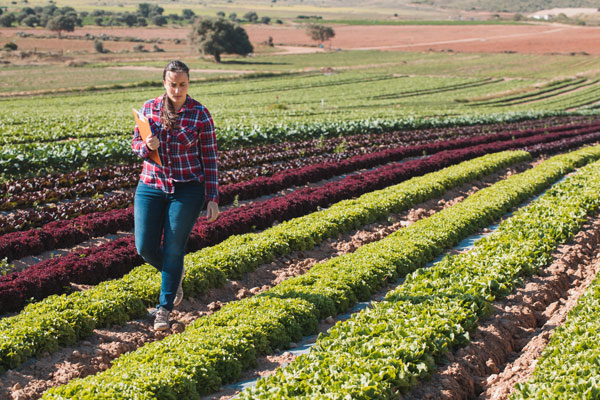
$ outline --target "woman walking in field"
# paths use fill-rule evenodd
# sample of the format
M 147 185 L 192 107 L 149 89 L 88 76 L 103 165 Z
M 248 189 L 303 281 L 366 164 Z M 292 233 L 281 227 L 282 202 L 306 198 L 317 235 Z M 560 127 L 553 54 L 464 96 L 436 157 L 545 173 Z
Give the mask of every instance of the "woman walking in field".
M 137 250 L 144 260 L 158 269 L 162 275 L 161 290 L 154 323 L 154 330 L 165 330 L 169 328 L 169 314 L 183 299 L 182 283 L 184 272 L 183 263 L 187 242 L 192 229 L 206 201 L 208 221 L 213 222 L 219 214 L 218 201 L 217 147 L 213 121 L 209 112 L 204 106 L 187 94 L 189 85 L 189 69 L 182 61 L 170 61 L 163 70 L 163 82 L 166 93 L 145 103 L 141 111 L 151 123 L 152 135 L 143 140 L 136 125 L 132 142 L 132 150 L 145 161 L 136 192 L 134 202 L 135 241 Z M 157 149 L 162 166 L 151 160 L 150 153 Z

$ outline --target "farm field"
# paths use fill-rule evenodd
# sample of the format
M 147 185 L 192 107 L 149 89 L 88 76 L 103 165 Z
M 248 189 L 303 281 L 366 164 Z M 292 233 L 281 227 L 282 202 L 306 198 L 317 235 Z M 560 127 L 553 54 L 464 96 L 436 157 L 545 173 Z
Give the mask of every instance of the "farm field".
M 186 383 L 157 389 L 173 391 L 183 398 L 200 393 L 208 394 L 248 374 L 261 374 L 260 367 L 267 359 L 283 361 L 296 357 L 284 350 L 304 336 L 329 327 L 339 313 L 381 291 L 397 277 L 419 268 L 464 236 L 486 228 L 506 212 L 552 184 L 563 175 L 600 157 L 600 150 L 596 147 L 551 159 L 548 155 L 600 141 L 599 122 L 594 116 L 567 116 L 528 121 L 419 131 L 355 136 L 314 141 L 272 145 L 290 149 L 279 155 L 272 146 L 259 146 L 250 160 L 247 152 L 224 152 L 224 164 L 248 166 L 284 163 L 295 166 L 309 154 L 332 154 L 286 175 L 316 174 L 314 183 L 298 191 L 267 194 L 269 181 L 281 180 L 285 174 L 276 172 L 271 178 L 251 178 L 242 193 L 257 185 L 253 195 L 236 206 L 227 207 L 214 228 L 201 219 L 193 234 L 184 286 L 187 297 L 176 313 L 172 330 L 164 334 L 153 332 L 145 314 L 154 301 L 157 276 L 147 264 L 128 270 L 139 263 L 127 232 L 131 222 L 118 226 L 119 216 L 108 212 L 98 213 L 98 227 L 107 224 L 117 228 L 101 246 L 85 238 L 70 252 L 56 249 L 58 255 L 1 278 L 2 304 L 12 310 L 1 319 L 3 382 L 0 393 L 38 399 L 46 389 L 77 377 L 90 377 L 47 393 L 45 398 L 77 397 L 76 393 L 108 393 L 106 398 L 130 398 L 134 390 L 153 390 L 131 375 L 133 387 L 118 379 L 125 392 L 116 389 L 109 376 L 124 376 L 120 368 L 133 362 L 118 356 L 124 353 L 144 359 L 144 352 L 164 352 L 155 346 L 182 345 L 188 336 L 199 348 L 198 333 L 211 349 L 215 344 L 206 333 L 213 321 L 220 326 L 249 301 L 263 317 L 246 319 L 265 322 L 258 332 L 251 325 L 235 334 L 241 336 L 268 335 L 239 354 L 254 354 L 223 370 L 215 364 L 217 375 L 195 375 L 193 389 Z M 431 233 L 442 240 L 422 256 L 409 256 L 410 264 L 400 269 L 394 260 L 387 271 L 366 269 L 356 282 L 371 282 L 368 287 L 341 281 L 334 283 L 330 265 L 340 269 L 342 260 L 356 266 L 352 257 L 369 257 L 370 249 L 381 245 L 384 258 L 396 236 L 425 240 L 425 232 L 436 227 Z M 336 300 L 337 289 L 330 300 L 312 305 L 303 297 L 274 304 L 270 292 L 282 294 L 299 279 L 307 283 L 323 272 L 330 283 L 317 283 L 305 293 L 315 293 L 317 287 L 339 287 L 341 298 Z M 89 175 L 16 182 L 5 187 L 14 200 L 21 194 L 48 196 L 79 181 L 93 185 Z M 71 243 L 93 225 L 58 226 L 56 221 L 31 236 L 24 236 L 10 248 L 15 249 L 40 238 L 70 238 Z M 45 275 L 50 285 L 30 287 L 40 299 L 25 307 L 12 301 L 30 285 Z M 440 230 L 459 222 L 433 222 L 447 214 L 467 217 L 447 240 Z M 286 310 L 287 321 L 268 322 L 269 307 Z M 455 207 L 484 207 L 469 218 Z M 485 195 L 487 188 L 504 193 L 507 185 L 514 196 Z M 473 199 L 478 197 L 506 202 L 500 207 Z M 107 168 L 95 178 L 110 183 Z M 239 340 L 232 337 L 227 349 L 238 354 L 234 344 Z M 61 282 L 51 275 L 52 269 L 67 277 Z M 524 174 L 523 184 L 507 183 Z M 188 376 L 188 371 L 175 369 L 173 374 Z M 356 155 L 346 159 L 340 148 Z M 393 162 L 411 156 L 421 156 L 405 162 Z M 55 334 L 39 336 L 38 329 Z M 470 198 L 474 206 L 461 205 Z M 332 178 L 344 171 L 347 177 Z M 422 233 L 409 233 L 418 226 Z M 117 232 L 121 239 L 109 240 Z M 512 149 L 529 151 L 497 152 Z M 272 228 L 272 220 L 282 222 Z M 10 234 L 0 237 L 4 243 Z M 588 176 L 582 171 L 584 184 Z
M 434 5 L 365 1 L 365 20 L 357 20 L 360 3 L 331 1 L 330 7 L 291 0 L 277 3 L 208 1 L 200 14 L 251 9 L 285 19 L 284 24 L 244 25 L 256 49 L 252 57 L 225 56 L 220 64 L 191 52 L 185 28 L 82 27 L 60 39 L 45 29 L 0 28 L 0 47 L 13 40 L 21 53 L 3 51 L 0 66 L 0 399 L 304 399 L 327 398 L 378 399 L 557 399 L 594 398 L 600 390 L 595 360 L 600 352 L 596 311 L 599 302 L 600 236 L 600 57 L 597 27 L 464 21 L 463 25 L 417 25 L 412 19 L 479 17 L 490 11 L 438 10 Z M 184 301 L 172 312 L 170 329 L 155 332 L 151 315 L 160 291 L 161 275 L 137 255 L 133 230 L 133 197 L 143 164 L 131 151 L 132 109 L 163 93 L 160 79 L 165 62 L 178 57 L 191 67 L 190 95 L 206 105 L 215 120 L 219 153 L 219 218 L 210 224 L 202 214 L 192 230 L 185 255 Z M 335 22 L 336 37 L 318 49 L 294 17 L 313 12 Z M 91 39 L 103 34 L 108 54 L 95 54 Z M 137 2 L 103 3 L 103 9 L 135 9 Z M 179 12 L 193 3 L 185 0 L 166 6 L 168 12 Z M 61 3 L 95 9 L 95 1 Z M 130 50 L 141 42 L 148 51 Z

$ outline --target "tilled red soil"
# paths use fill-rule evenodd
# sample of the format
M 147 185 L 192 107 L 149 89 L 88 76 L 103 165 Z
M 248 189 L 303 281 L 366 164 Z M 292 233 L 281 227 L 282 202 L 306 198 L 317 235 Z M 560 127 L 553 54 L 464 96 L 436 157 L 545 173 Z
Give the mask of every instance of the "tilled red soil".
M 0 399 L 38 399 L 48 388 L 66 383 L 72 379 L 94 374 L 110 367 L 112 361 L 122 354 L 137 349 L 145 344 L 161 339 L 170 334 L 184 331 L 186 326 L 198 318 L 220 309 L 223 304 L 265 291 L 288 278 L 305 273 L 315 264 L 336 256 L 353 252 L 359 247 L 370 242 L 382 239 L 393 232 L 454 204 L 480 189 L 508 176 L 531 167 L 531 163 L 523 163 L 517 166 L 506 169 L 482 180 L 468 183 L 446 193 L 443 197 L 420 204 L 408 211 L 397 215 L 391 215 L 386 222 L 371 224 L 348 234 L 341 235 L 335 240 L 329 239 L 313 250 L 293 253 L 262 266 L 241 280 L 229 280 L 224 287 L 212 289 L 198 298 L 186 298 L 172 314 L 172 328 L 165 332 L 155 332 L 152 328 L 152 318 L 147 318 L 104 329 L 96 329 L 91 337 L 72 346 L 30 361 L 19 368 L 5 372 L 0 383 Z M 244 377 L 261 376 L 271 373 L 276 367 L 294 358 L 288 352 L 260 358 L 258 369 L 246 372 Z M 325 330 L 331 325 L 334 320 L 322 322 L 321 327 Z
M 564 54 L 583 53 L 595 55 L 600 54 L 599 27 L 594 27 L 542 23 L 538 24 L 516 25 L 378 25 L 371 26 L 335 25 L 335 37 L 325 47 L 347 49 L 374 49 L 400 51 L 444 51 L 489 53 L 512 52 L 528 54 Z M 287 25 L 283 26 L 258 24 L 244 26 L 252 43 L 257 44 L 265 42 L 271 37 L 276 46 L 317 46 L 306 33 L 303 25 Z M 180 28 L 154 27 L 140 28 L 98 27 L 88 27 L 78 29 L 70 35 L 98 34 L 105 33 L 109 35 L 169 39 L 186 39 L 189 30 Z M 53 33 L 44 29 L 19 27 L 19 28 L 0 28 L 0 35 L 7 37 L 13 36 L 17 30 L 40 35 Z M 46 49 L 65 49 L 66 41 L 57 39 L 44 39 Z M 133 44 L 126 42 L 110 42 L 111 50 L 115 52 L 125 48 L 130 49 Z M 90 50 L 92 45 L 90 41 L 72 44 L 77 48 Z M 36 41 L 22 38 L 17 41 L 20 49 L 25 49 L 26 40 Z M 174 48 L 178 46 L 165 42 L 161 47 Z
M 523 286 L 506 298 L 494 303 L 494 313 L 482 322 L 473 337 L 471 344 L 453 354 L 447 354 L 448 363 L 440 367 L 430 381 L 423 383 L 405 396 L 404 400 L 423 399 L 449 400 L 468 399 L 507 399 L 516 383 L 526 381 L 534 371 L 538 358 L 550 339 L 555 328 L 563 323 L 569 310 L 575 306 L 580 295 L 584 293 L 600 268 L 600 216 L 590 220 L 572 240 L 555 251 L 552 264 L 541 271 L 539 275 L 526 279 Z

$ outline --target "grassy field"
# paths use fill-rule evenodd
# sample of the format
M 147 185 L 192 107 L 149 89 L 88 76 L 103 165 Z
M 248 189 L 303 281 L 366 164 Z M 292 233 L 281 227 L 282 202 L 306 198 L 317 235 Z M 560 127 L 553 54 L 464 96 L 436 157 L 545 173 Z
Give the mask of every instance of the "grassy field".
M 339 72 L 351 70 L 372 70 L 380 73 L 422 76 L 465 77 L 487 77 L 546 81 L 579 75 L 595 77 L 600 66 L 600 58 L 588 56 L 533 55 L 515 54 L 468 54 L 433 52 L 428 53 L 369 51 L 343 51 L 309 54 L 283 55 L 266 55 L 251 57 L 225 57 L 222 63 L 218 64 L 189 53 L 181 59 L 192 68 L 191 78 L 198 81 L 219 79 L 224 76 L 237 75 L 243 84 L 249 79 L 238 75 L 243 71 L 259 75 L 263 73 L 289 73 L 298 74 L 332 68 Z M 71 67 L 47 65 L 15 66 L 3 67 L 0 73 L 0 94 L 34 90 L 50 90 L 62 88 L 86 89 L 111 85 L 144 84 L 149 82 L 160 83 L 162 68 L 174 54 L 167 54 L 156 60 L 96 62 L 82 67 Z
M 193 84 L 189 92 L 211 110 L 218 128 L 315 122 L 363 120 L 371 118 L 439 117 L 539 110 L 559 110 L 582 104 L 582 100 L 562 102 L 583 90 L 589 91 L 591 101 L 597 97 L 600 61 L 597 57 L 571 56 L 540 56 L 513 54 L 404 53 L 368 51 L 348 51 L 328 53 L 280 56 L 263 56 L 252 59 L 229 60 L 218 68 L 257 71 L 251 76 L 217 78 L 212 74 L 201 74 L 200 69 L 216 66 L 197 59 L 185 60 L 192 69 Z M 24 74 L 22 70 L 6 70 L 0 77 L 0 87 L 8 87 L 21 76 L 25 76 L 26 85 L 40 89 L 51 89 L 55 87 L 85 87 L 99 84 L 139 84 L 143 87 L 116 88 L 67 94 L 0 99 L 0 138 L 45 135 L 49 140 L 104 135 L 129 135 L 132 128 L 131 107 L 139 108 L 145 100 L 160 95 L 163 91 L 160 82 L 164 61 L 139 63 L 151 70 L 132 71 L 108 69 L 100 65 L 60 70 L 56 69 L 43 73 L 43 67 L 33 67 Z M 559 79 L 566 80 L 553 91 L 547 87 Z M 532 96 L 530 100 L 513 100 L 515 96 Z

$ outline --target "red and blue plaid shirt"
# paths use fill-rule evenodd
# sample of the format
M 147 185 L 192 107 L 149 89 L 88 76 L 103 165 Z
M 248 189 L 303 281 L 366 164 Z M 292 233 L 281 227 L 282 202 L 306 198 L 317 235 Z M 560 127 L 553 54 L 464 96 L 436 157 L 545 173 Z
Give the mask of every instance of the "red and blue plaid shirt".
M 150 151 L 141 137 L 137 126 L 135 127 L 132 148 L 137 155 L 144 159 L 143 169 L 140 178 L 141 182 L 167 193 L 174 193 L 174 182 L 205 181 L 206 193 L 206 201 L 218 201 L 217 145 L 213 120 L 208 110 L 201 104 L 188 95 L 185 102 L 179 111 L 176 124 L 179 128 L 169 131 L 160 123 L 160 111 L 162 107 L 164 94 L 143 104 L 142 112 L 151 122 L 153 133 L 160 141 L 158 151 L 163 166 L 159 165 L 149 158 Z

